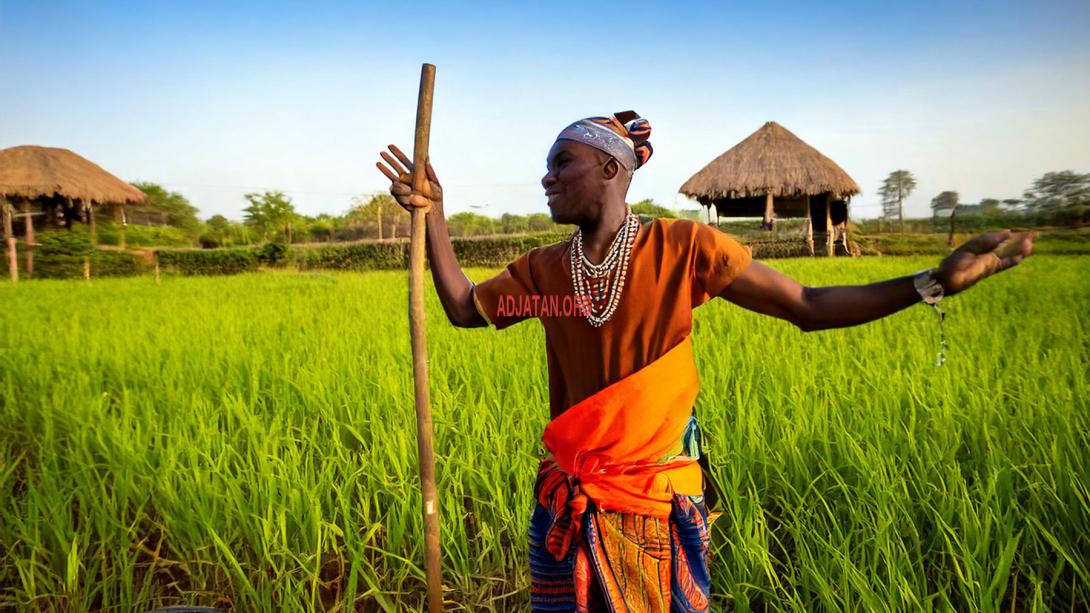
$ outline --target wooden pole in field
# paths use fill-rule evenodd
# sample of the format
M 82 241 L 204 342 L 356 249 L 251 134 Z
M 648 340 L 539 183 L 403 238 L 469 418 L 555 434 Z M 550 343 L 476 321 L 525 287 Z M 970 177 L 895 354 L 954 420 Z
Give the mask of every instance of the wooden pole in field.
M 122 250 L 126 249 L 126 238 L 125 233 L 127 222 L 124 203 L 122 203 L 119 207 L 121 225 L 119 235 L 119 246 Z
M 29 201 L 24 199 L 22 202 L 22 211 L 24 219 L 24 223 L 26 252 L 26 265 L 25 269 L 28 277 L 32 277 L 34 270 L 34 238 L 33 215 L 31 211 Z
M 831 258 L 834 254 L 834 237 L 831 216 L 831 208 L 832 196 L 831 192 L 826 192 L 825 199 L 825 217 L 826 239 L 826 255 Z
M 409 314 L 414 383 L 419 465 L 422 488 L 428 609 L 429 613 L 439 613 L 443 610 L 439 514 L 433 443 L 433 425 L 430 411 L 424 301 L 425 228 L 427 211 L 423 208 L 413 207 L 411 217 L 410 267 L 410 303 Z M 423 64 L 419 89 L 413 157 L 412 182 L 413 191 L 422 194 L 429 193 L 429 181 L 427 174 L 428 153 L 435 72 L 435 65 Z
M 16 247 L 16 240 L 14 236 L 12 228 L 13 210 L 11 206 L 6 200 L 0 199 L 0 208 L 2 208 L 3 224 L 4 235 L 7 249 L 8 263 L 10 278 L 13 283 L 18 281 L 18 275 Z
M 810 257 L 815 255 L 814 249 L 813 230 L 813 211 L 808 199 L 807 206 L 807 215 L 805 225 L 805 241 Z

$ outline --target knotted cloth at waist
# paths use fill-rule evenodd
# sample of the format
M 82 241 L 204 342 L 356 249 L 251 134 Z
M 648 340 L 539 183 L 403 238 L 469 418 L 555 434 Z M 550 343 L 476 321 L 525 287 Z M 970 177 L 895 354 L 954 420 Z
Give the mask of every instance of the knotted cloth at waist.
M 551 455 L 542 460 L 535 490 L 538 500 L 553 517 L 547 536 L 547 549 L 558 560 L 565 558 L 578 536 L 583 516 L 593 501 L 595 510 L 622 512 L 664 518 L 670 516 L 674 494 L 699 495 L 703 486 L 701 471 L 696 459 L 682 454 L 682 441 L 699 388 L 699 379 L 693 359 L 691 338 L 687 337 L 668 352 L 643 368 L 574 405 L 548 424 L 541 438 Z

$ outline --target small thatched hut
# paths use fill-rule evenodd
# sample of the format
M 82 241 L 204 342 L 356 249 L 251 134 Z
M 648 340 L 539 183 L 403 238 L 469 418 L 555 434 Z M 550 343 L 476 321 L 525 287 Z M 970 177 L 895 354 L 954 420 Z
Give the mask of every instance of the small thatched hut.
M 27 246 L 27 271 L 33 272 L 33 253 L 29 247 L 34 245 L 33 216 L 44 215 L 46 223 L 70 227 L 74 219 L 88 222 L 94 235 L 95 207 L 114 205 L 117 214 L 124 220 L 124 204 L 142 204 L 145 199 L 143 192 L 68 149 L 26 145 L 0 150 L 0 206 L 7 210 L 5 225 L 9 246 L 9 252 L 13 252 L 12 218 L 22 218 Z M 15 213 L 9 205 L 13 205 L 20 211 Z
M 773 230 L 776 218 L 806 218 L 805 239 L 812 254 L 815 238 L 826 243 L 829 256 L 834 253 L 834 240 L 839 235 L 843 249 L 847 251 L 847 234 L 848 204 L 851 197 L 861 192 L 857 183 L 838 165 L 779 124 L 770 121 L 739 143 L 715 159 L 685 182 L 679 192 L 695 199 L 708 209 L 709 221 L 714 207 L 716 224 L 719 217 L 762 217 L 764 229 Z

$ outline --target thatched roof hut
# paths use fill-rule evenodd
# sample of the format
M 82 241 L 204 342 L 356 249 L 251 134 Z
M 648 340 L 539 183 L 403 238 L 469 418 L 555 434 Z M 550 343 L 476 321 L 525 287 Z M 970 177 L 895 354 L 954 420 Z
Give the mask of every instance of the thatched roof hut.
M 846 228 L 849 199 L 861 191 L 858 185 L 840 166 L 776 122 L 769 121 L 745 139 L 709 163 L 681 186 L 679 192 L 693 198 L 709 209 L 709 220 L 714 206 L 715 217 L 761 217 L 765 228 L 772 231 L 776 218 L 798 217 L 807 219 L 806 230 L 808 244 L 812 247 L 814 234 L 824 237 L 831 246 L 835 230 Z
M 9 253 L 9 266 L 15 279 L 15 244 L 13 225 L 16 220 L 21 221 L 27 249 L 27 272 L 33 272 L 34 216 L 44 216 L 46 222 L 69 227 L 74 220 L 82 220 L 89 223 L 92 235 L 95 236 L 95 208 L 113 204 L 124 221 L 124 204 L 142 204 L 146 201 L 143 192 L 68 149 L 26 145 L 0 150 L 0 208 L 4 209 L 4 231 Z M 119 243 L 124 248 L 124 229 Z M 11 204 L 16 205 L 20 212 L 15 214 Z
M 97 205 L 108 204 L 140 204 L 144 202 L 144 194 L 133 186 L 111 174 L 92 162 L 67 149 L 26 145 L 0 150 L 0 196 L 9 200 L 61 199 Z

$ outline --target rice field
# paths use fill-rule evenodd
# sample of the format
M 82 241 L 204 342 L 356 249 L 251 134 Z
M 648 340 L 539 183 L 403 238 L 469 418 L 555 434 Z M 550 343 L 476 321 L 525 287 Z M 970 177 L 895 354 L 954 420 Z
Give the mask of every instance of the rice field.
M 243 611 L 418 610 L 424 597 L 405 272 L 323 274 L 268 273 L 218 278 L 149 278 L 28 282 L 0 286 L 0 589 L 0 610 L 142 611 L 183 602 Z M 1090 604 L 1090 257 L 1035 256 L 1011 271 L 947 301 L 947 364 L 937 368 L 938 329 L 935 313 L 921 305 L 859 328 L 808 333 L 718 300 L 695 311 L 694 337 L 703 386 L 697 407 L 726 500 L 713 531 L 713 584 L 717 610 L 796 611 L 834 610 L 1081 611 Z M 548 415 L 543 333 L 535 321 L 506 330 L 457 330 L 448 325 L 429 285 L 429 344 L 448 610 L 520 611 L 528 607 L 526 538 L 540 435 Z M 771 262 L 802 282 L 814 285 L 863 283 L 911 273 L 935 262 L 931 257 Z M 473 270 L 478 281 L 494 271 Z

